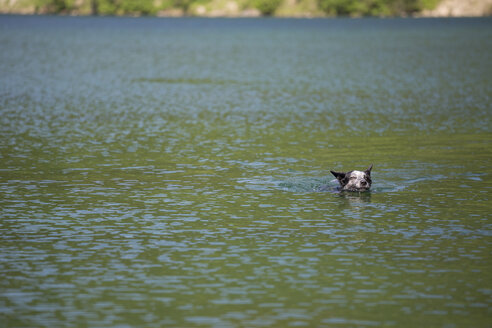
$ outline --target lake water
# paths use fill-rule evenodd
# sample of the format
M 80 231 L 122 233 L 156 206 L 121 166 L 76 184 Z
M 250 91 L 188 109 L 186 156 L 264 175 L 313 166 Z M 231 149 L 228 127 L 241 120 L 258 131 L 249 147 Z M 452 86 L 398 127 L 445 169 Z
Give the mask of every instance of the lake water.
M 0 16 L 0 326 L 18 327 L 490 327 L 492 314 L 492 19 L 199 19 L 35 17 Z M 330 170 L 364 169 L 373 164 L 373 189 L 365 193 L 336 193 Z

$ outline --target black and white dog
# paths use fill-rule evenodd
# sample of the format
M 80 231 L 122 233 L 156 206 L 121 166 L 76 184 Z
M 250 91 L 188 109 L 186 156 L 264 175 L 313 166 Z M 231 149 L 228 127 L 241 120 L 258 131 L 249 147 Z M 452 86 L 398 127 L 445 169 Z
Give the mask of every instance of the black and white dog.
M 330 171 L 337 179 L 340 184 L 340 191 L 366 191 L 370 189 L 372 183 L 371 176 L 371 171 L 373 166 L 372 164 L 369 168 L 364 171 L 359 171 L 355 170 L 346 172 L 340 172 Z

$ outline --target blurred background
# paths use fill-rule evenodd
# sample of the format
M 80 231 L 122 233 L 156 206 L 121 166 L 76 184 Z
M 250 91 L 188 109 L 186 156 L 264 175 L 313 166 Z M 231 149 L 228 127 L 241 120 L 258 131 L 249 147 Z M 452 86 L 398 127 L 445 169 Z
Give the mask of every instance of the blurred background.
M 492 12 L 492 0 L 0 0 L 0 13 L 35 14 L 99 15 L 126 15 L 139 16 L 143 15 L 170 16 L 182 16 L 186 15 L 216 17 L 216 16 L 245 17 L 267 16 L 296 17 L 350 16 L 354 17 L 367 16 L 440 16 L 490 16 Z

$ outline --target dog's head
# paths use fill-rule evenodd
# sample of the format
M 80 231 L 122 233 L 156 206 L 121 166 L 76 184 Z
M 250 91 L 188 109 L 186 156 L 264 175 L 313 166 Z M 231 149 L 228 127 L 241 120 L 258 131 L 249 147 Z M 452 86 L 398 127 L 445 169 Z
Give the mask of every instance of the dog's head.
M 369 168 L 364 171 L 359 171 L 355 170 L 347 172 L 340 172 L 330 171 L 337 179 L 341 186 L 341 190 L 348 191 L 365 191 L 370 189 L 372 183 L 371 176 L 371 171 L 373 166 L 372 164 Z

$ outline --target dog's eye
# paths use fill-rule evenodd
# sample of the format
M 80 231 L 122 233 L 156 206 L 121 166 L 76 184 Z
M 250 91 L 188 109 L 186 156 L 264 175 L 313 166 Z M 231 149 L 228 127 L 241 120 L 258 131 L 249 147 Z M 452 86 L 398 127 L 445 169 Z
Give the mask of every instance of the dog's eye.
M 348 179 L 353 180 L 357 178 L 353 176 Z

